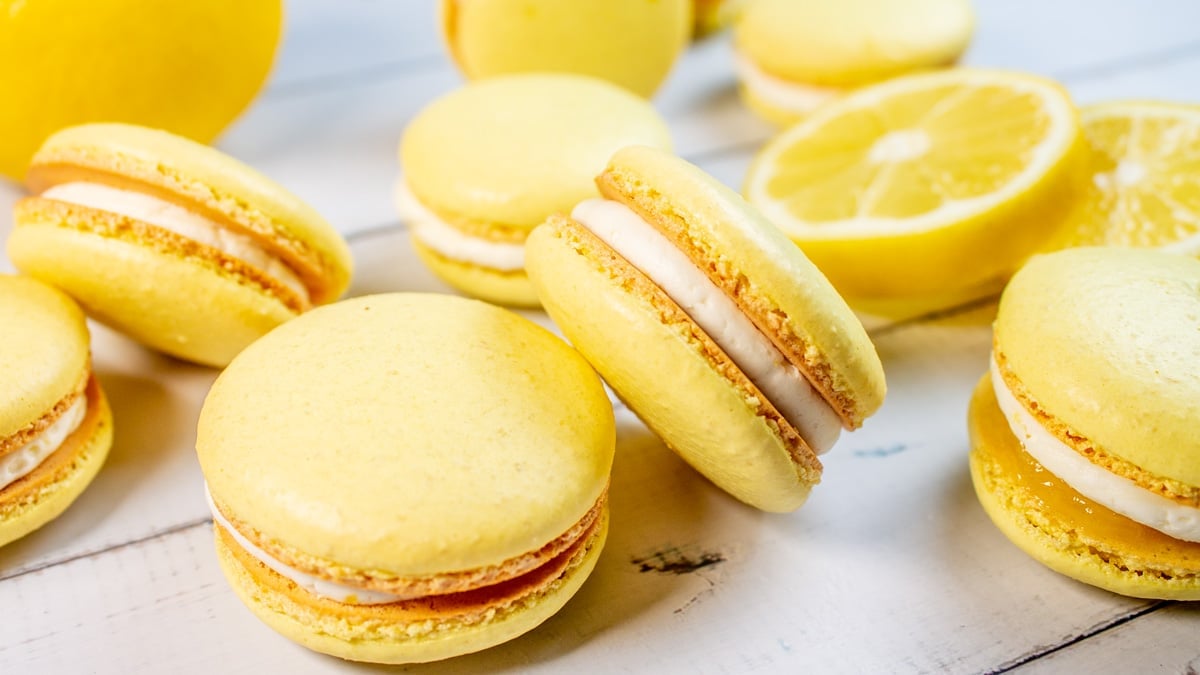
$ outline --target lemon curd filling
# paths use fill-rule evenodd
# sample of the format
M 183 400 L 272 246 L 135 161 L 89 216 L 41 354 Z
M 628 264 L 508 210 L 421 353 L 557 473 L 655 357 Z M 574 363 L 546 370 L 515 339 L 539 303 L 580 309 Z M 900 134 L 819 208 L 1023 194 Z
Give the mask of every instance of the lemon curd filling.
M 842 424 L 839 416 L 802 374 L 754 324 L 729 297 L 720 289 L 682 252 L 636 213 L 621 203 L 602 199 L 582 201 L 572 212 L 572 218 L 594 234 L 662 289 L 730 358 L 799 433 L 812 449 L 819 454 L 829 450 L 839 437 Z
M 761 100 L 775 107 L 798 113 L 806 113 L 842 93 L 842 89 L 787 81 L 775 76 L 763 70 L 742 55 L 735 55 L 736 71 L 742 83 Z
M 86 416 L 87 408 L 87 397 L 81 394 L 63 413 L 40 433 L 15 451 L 0 457 L 0 489 L 8 486 L 33 471 L 65 442 L 67 438 L 79 428 Z
M 205 494 L 215 522 L 221 527 L 250 555 L 277 573 L 315 595 L 344 603 L 365 605 L 393 603 L 409 599 L 405 596 L 369 590 L 329 581 L 293 568 L 276 559 L 244 537 L 223 515 L 215 505 L 206 485 Z
M 265 250 L 249 236 L 234 231 L 213 220 L 175 204 L 145 193 L 89 182 L 72 182 L 53 186 L 40 194 L 42 198 L 104 211 L 134 219 L 169 231 L 221 252 L 260 270 L 296 294 L 305 306 L 311 302 L 308 289 L 293 270 L 279 258 Z
M 1013 494 L 1020 495 L 1019 502 L 1031 505 L 1051 518 L 1056 528 L 1073 533 L 1086 544 L 1101 545 L 1120 552 L 1123 557 L 1134 557 L 1152 564 L 1175 568 L 1200 569 L 1200 544 L 1177 539 L 1118 514 L 1081 494 L 1049 470 L 1023 449 L 1009 429 L 1007 420 L 997 405 L 991 383 L 981 384 L 972 405 L 975 412 L 976 451 L 1008 485 Z
M 421 244 L 449 259 L 501 271 L 516 271 L 524 269 L 524 245 L 519 243 L 499 242 L 469 235 L 447 223 L 420 202 L 402 178 L 397 184 L 395 194 L 397 208 L 409 225 L 413 235 Z
M 1142 488 L 1132 481 L 1114 474 L 1094 464 L 1057 438 L 1037 421 L 1015 397 L 1004 382 L 994 358 L 991 364 L 991 379 L 997 402 L 1006 419 L 1013 434 L 1028 454 L 1075 491 L 1109 510 L 1177 539 L 1192 542 L 1200 542 L 1200 509 L 1180 504 Z

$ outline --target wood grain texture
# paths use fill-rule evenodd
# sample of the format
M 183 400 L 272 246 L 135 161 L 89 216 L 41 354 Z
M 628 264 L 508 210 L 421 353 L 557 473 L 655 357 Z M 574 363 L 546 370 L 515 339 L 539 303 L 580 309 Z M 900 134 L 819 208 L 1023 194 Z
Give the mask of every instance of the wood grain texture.
M 1063 673 L 1107 672 L 1176 675 L 1194 675 L 1200 672 L 1200 644 L 1197 640 L 1197 629 L 1200 625 L 1200 603 L 1166 603 L 1162 609 L 1127 621 L 1092 636 L 1087 640 L 1075 642 L 1040 659 L 1021 666 L 1012 672 L 1027 675 Z
M 595 575 L 563 612 L 529 635 L 497 649 L 420 670 L 431 672 L 860 672 L 981 672 L 1009 668 L 1062 671 L 1196 670 L 1195 636 L 1200 627 L 1196 608 L 1123 599 L 1064 579 L 1030 561 L 993 528 L 974 500 L 966 470 L 965 408 L 969 391 L 985 367 L 989 337 L 986 306 L 970 314 L 895 326 L 871 322 L 889 378 L 890 395 L 881 412 L 827 456 L 825 480 L 802 510 L 785 516 L 761 514 L 732 501 L 683 465 L 624 410 L 614 479 L 612 537 Z M 9 672 L 350 672 L 375 670 L 314 655 L 274 635 L 240 606 L 217 571 L 193 446 L 195 415 L 214 372 L 158 357 L 97 326 L 94 353 L 117 418 L 114 456 L 95 483 L 66 514 L 43 530 L 0 551 L 0 671 Z M 221 147 L 290 187 L 354 239 L 359 271 L 352 293 L 416 290 L 447 292 L 415 259 L 394 213 L 390 193 L 397 176 L 396 145 L 407 121 L 428 101 L 460 84 L 460 78 L 439 50 L 431 2 L 295 0 L 288 5 L 289 34 L 267 92 L 222 139 Z M 966 63 L 1029 70 L 1063 79 L 1079 102 L 1134 97 L 1200 101 L 1200 6 L 1190 0 L 1161 0 L 1150 6 L 1118 0 L 988 0 L 978 2 L 979 30 Z M 692 48 L 654 101 L 671 123 L 678 151 L 736 187 L 770 129 L 743 109 L 737 99 L 727 38 L 715 38 Z M 20 189 L 0 184 L 0 214 L 7 214 Z M 12 228 L 8 215 L 0 215 L 0 239 Z

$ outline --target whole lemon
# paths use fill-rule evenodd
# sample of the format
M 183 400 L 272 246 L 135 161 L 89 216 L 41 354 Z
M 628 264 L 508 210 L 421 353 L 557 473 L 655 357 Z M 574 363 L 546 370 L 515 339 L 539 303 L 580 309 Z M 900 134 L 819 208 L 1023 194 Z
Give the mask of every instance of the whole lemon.
M 199 2 L 145 0 L 0 0 L 0 130 L 0 174 L 20 180 L 33 153 L 47 136 L 62 127 L 90 121 L 121 121 L 161 128 L 208 143 L 246 107 L 263 84 L 272 63 L 281 32 L 282 0 L 206 0 Z

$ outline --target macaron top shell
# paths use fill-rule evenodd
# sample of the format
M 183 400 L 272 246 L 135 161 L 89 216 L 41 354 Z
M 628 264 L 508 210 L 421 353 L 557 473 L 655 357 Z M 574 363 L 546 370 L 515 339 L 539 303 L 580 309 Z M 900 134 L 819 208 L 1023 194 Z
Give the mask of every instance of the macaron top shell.
M 60 401 L 79 388 L 89 368 L 89 335 L 83 313 L 73 301 L 60 291 L 28 277 L 0 275 L 0 324 L 3 328 L 4 343 L 0 349 L 0 373 L 4 377 L 0 390 L 0 440 L 9 437 L 44 416 Z
M 729 294 L 765 335 L 804 372 L 849 428 L 856 428 L 881 405 L 886 391 L 884 373 L 876 351 L 863 326 L 826 278 L 778 228 L 771 224 L 736 193 L 690 163 L 653 148 L 631 147 L 618 151 L 597 181 L 604 196 L 625 203 L 658 228 L 694 261 L 698 259 L 715 283 Z
M 670 149 L 668 127 L 648 102 L 610 83 L 587 77 L 563 74 L 530 74 L 501 77 L 472 83 L 433 102 L 414 119 L 405 132 L 399 153 L 407 185 L 422 203 L 445 219 L 484 222 L 528 230 L 539 224 L 552 212 L 568 212 L 580 201 L 597 195 L 593 180 L 616 149 L 635 143 Z
M 611 406 L 595 373 L 583 358 L 555 336 L 515 314 L 484 303 L 444 295 L 390 294 L 357 298 L 314 310 L 284 325 L 250 346 L 221 374 L 205 402 L 198 425 L 197 452 L 212 495 L 227 516 L 281 545 L 349 567 L 403 576 L 435 574 L 490 566 L 535 550 L 565 533 L 592 509 L 607 486 L 616 438 Z
M 692 31 L 693 9 L 691 0 L 476 0 L 440 0 L 443 35 L 452 58 L 469 78 L 483 78 L 523 72 L 567 72 L 607 79 L 647 98 L 656 90 L 687 43 Z
M 1196 426 L 1200 411 L 1200 260 L 1147 250 L 1115 248 L 1079 248 L 1035 257 L 1013 277 L 1002 297 L 995 325 L 995 346 L 1004 368 L 1014 375 L 1039 408 L 1107 452 L 1156 475 L 1200 487 L 1200 438 Z
M 333 228 L 314 210 L 271 179 L 215 149 L 163 131 L 128 124 L 98 123 L 65 128 L 48 138 L 32 160 L 26 182 L 35 193 L 65 182 L 93 180 L 150 190 L 165 198 L 199 210 L 254 236 L 262 245 L 288 263 L 308 286 L 313 301 L 319 304 L 338 298 L 348 287 L 353 265 L 349 247 Z
M 877 81 L 917 68 L 949 65 L 965 50 L 973 30 L 974 16 L 967 0 L 757 0 L 747 7 L 737 25 L 735 38 L 738 51 L 761 69 L 783 79 L 833 86 L 852 86 Z

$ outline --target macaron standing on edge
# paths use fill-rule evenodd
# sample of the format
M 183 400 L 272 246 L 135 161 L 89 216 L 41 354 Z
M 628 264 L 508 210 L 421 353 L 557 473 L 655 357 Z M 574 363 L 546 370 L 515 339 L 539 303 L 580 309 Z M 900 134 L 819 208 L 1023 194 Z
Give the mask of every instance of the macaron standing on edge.
M 440 0 L 443 39 L 454 62 L 469 80 L 526 72 L 560 72 L 592 76 L 612 82 L 646 98 L 652 95 L 667 75 L 675 61 L 688 44 L 693 28 L 693 0 L 479 0 Z
M 743 11 L 735 28 L 735 51 L 742 98 L 758 115 L 780 126 L 788 126 L 824 102 L 860 86 L 875 83 L 907 72 L 952 65 L 967 48 L 974 28 L 974 14 L 967 0 L 754 0 Z
M 1080 581 L 1131 597 L 1200 600 L 1200 390 L 1200 260 L 1160 252 L 1117 248 L 1077 248 L 1035 257 L 1014 276 L 1002 296 L 995 327 L 991 369 L 975 390 L 969 411 L 971 474 L 980 503 L 998 528 L 1018 547 L 1053 570 Z
M 112 445 L 113 423 L 108 403 L 91 369 L 88 330 L 83 313 L 73 301 L 59 291 L 30 278 L 0 275 L 0 320 L 4 341 L 0 355 L 0 546 L 24 536 L 60 515 L 87 487 L 99 471 Z
M 530 276 L 549 315 L 616 392 L 674 451 L 717 485 L 748 504 L 771 512 L 798 509 L 820 478 L 822 467 L 817 455 L 831 448 L 842 429 L 855 429 L 881 405 L 885 392 L 884 374 L 877 353 L 861 324 L 827 280 L 780 231 L 735 193 L 690 164 L 656 148 L 632 147 L 619 150 L 596 181 L 604 198 L 582 201 L 569 216 L 555 216 L 531 234 L 527 248 Z
M 121 124 L 87 124 L 63 130 L 51 136 L 36 154 L 28 172 L 27 185 L 34 196 L 18 201 L 14 210 L 15 227 L 8 241 L 8 253 L 18 270 L 60 288 L 77 300 L 88 314 L 154 349 L 197 363 L 221 367 L 255 338 L 312 307 L 336 299 L 348 286 L 352 268 L 350 249 L 338 233 L 318 214 L 273 181 L 216 150 L 159 130 Z
M 388 663 L 426 662 L 484 649 L 529 631 L 560 609 L 588 577 L 607 537 L 608 483 L 616 441 L 613 411 L 598 377 L 583 358 L 552 334 L 511 312 L 482 302 L 447 295 L 402 293 L 355 298 L 318 309 L 280 327 L 246 349 L 221 373 L 204 403 L 198 424 L 197 451 L 212 501 L 218 561 L 235 592 L 260 619 L 281 634 L 312 649 L 348 659 Z
M 407 127 L 400 145 L 401 177 L 396 188 L 397 206 L 410 227 L 413 244 L 422 261 L 445 282 L 473 296 L 505 305 L 537 306 L 537 297 L 524 269 L 524 242 L 529 232 L 553 212 L 567 211 L 580 201 L 598 195 L 593 179 L 614 151 L 631 143 L 670 148 L 670 136 L 665 122 L 648 102 L 614 85 L 594 78 L 565 74 L 521 74 L 472 83 L 429 104 Z

